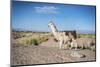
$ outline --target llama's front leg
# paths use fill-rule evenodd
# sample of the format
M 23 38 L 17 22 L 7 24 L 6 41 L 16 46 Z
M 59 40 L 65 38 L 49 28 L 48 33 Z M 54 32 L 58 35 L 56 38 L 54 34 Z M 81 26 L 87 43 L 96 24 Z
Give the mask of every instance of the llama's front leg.
M 63 41 L 61 39 L 59 42 L 59 49 L 62 49 Z

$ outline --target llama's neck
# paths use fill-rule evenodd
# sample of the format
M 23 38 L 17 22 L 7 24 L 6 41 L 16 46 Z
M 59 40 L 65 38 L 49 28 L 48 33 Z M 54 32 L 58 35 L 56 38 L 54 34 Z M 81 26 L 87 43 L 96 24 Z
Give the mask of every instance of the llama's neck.
M 50 26 L 51 28 L 51 30 L 55 38 L 57 39 L 57 33 L 58 31 L 55 25 Z

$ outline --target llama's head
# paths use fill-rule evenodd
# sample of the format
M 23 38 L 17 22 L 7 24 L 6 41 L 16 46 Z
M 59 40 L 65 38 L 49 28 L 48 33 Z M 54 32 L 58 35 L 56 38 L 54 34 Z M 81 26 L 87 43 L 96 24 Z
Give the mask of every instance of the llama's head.
M 55 25 L 51 20 L 48 25 L 48 27 L 50 27 L 53 33 L 58 32 L 58 31 Z
M 53 22 L 49 22 L 48 27 L 50 27 L 54 25 Z

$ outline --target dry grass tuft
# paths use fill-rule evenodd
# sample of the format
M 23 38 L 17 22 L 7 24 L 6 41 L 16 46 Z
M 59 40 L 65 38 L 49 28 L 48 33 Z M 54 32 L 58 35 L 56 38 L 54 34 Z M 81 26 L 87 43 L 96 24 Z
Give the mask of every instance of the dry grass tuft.
M 42 43 L 43 42 L 47 41 L 49 39 L 49 35 L 45 34 L 34 34 L 28 37 L 23 37 L 18 39 L 18 42 L 21 44 L 26 45 L 24 46 L 31 45 L 38 45 Z

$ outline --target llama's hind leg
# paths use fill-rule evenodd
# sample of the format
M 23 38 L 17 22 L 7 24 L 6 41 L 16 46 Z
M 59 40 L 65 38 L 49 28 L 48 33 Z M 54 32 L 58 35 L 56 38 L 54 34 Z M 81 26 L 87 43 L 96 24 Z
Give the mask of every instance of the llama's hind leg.
M 70 44 L 70 48 L 71 50 L 74 46 L 73 40 Z
M 75 49 L 79 48 L 78 47 L 78 45 L 76 41 L 75 43 Z
M 69 40 L 67 43 L 65 43 L 67 49 L 70 49 L 71 44 Z
M 73 42 L 75 46 L 75 49 L 79 48 L 78 47 L 77 41 L 75 39 L 74 42 Z
M 75 50 L 79 47 L 78 46 L 77 41 L 74 39 L 72 39 L 71 46 L 72 49 L 74 46 Z

